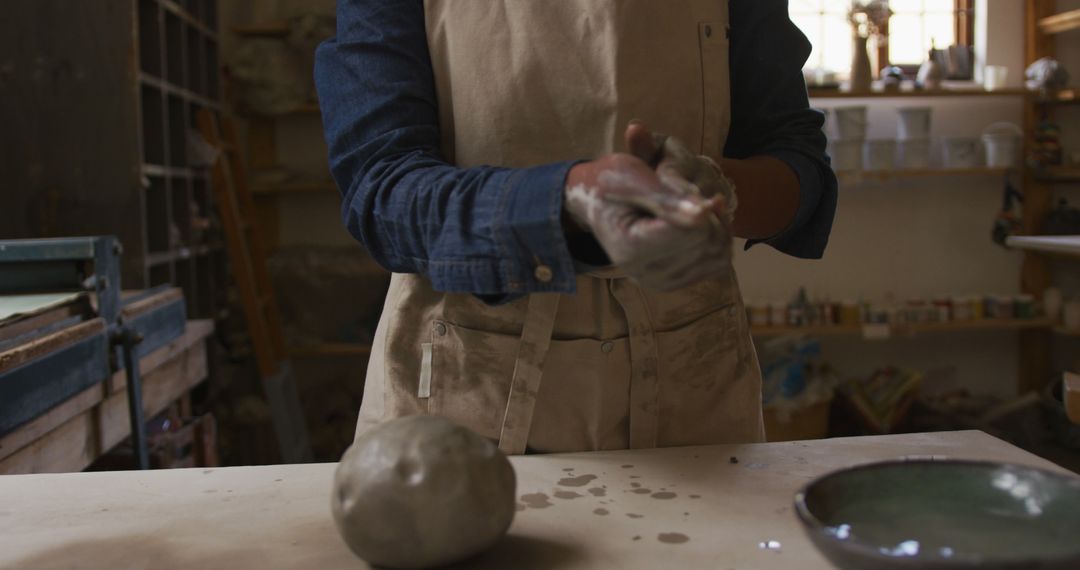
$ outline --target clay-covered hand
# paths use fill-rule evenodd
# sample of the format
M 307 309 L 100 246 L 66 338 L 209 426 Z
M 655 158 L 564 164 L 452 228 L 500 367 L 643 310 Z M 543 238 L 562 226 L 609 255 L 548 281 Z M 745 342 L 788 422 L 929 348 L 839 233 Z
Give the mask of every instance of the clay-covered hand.
M 614 264 L 645 287 L 660 290 L 677 289 L 705 279 L 721 277 L 730 272 L 732 240 L 723 198 L 707 199 L 692 188 L 692 184 L 670 168 L 663 174 L 667 181 L 644 160 L 634 155 L 614 154 L 572 167 L 567 180 L 565 207 L 571 219 L 584 230 L 592 232 Z M 644 145 L 628 140 L 631 148 Z
M 660 179 L 667 185 L 678 188 L 684 193 L 698 194 L 707 198 L 723 198 L 722 209 L 727 222 L 732 222 L 737 205 L 737 200 L 734 183 L 726 176 L 718 163 L 710 157 L 695 154 L 680 139 L 651 131 L 643 124 L 636 121 L 629 125 L 626 135 L 627 143 L 632 154 L 655 166 Z

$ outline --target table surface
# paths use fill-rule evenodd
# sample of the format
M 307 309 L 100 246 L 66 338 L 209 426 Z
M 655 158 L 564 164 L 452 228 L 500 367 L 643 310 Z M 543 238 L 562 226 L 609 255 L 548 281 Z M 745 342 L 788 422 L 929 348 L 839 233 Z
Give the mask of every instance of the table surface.
M 659 449 L 653 450 L 517 457 L 512 459 L 518 478 L 519 510 L 508 537 L 491 551 L 461 567 L 504 568 L 830 568 L 803 534 L 791 507 L 793 494 L 807 481 L 832 470 L 866 462 L 920 456 L 1007 461 L 1063 471 L 1044 460 L 980 432 L 961 432 L 839 439 L 804 442 Z M 348 551 L 334 528 L 329 507 L 334 463 L 146 472 L 92 473 L 0 477 L 0 568 L 226 568 L 232 570 L 275 568 L 346 569 L 367 568 Z M 767 540 L 781 543 L 778 551 L 759 547 Z

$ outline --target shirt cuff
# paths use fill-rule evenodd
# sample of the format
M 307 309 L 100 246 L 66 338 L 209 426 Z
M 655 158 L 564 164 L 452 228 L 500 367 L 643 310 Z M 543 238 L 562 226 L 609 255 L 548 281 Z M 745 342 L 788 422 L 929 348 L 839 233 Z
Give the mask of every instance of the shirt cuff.
M 818 209 L 824 190 L 820 169 L 815 161 L 797 151 L 785 150 L 773 150 L 763 154 L 780 160 L 789 166 L 796 174 L 799 184 L 799 205 L 794 219 L 783 231 L 767 239 L 747 240 L 745 246 L 746 250 L 760 243 L 769 245 L 782 252 L 801 258 L 821 258 L 825 245 L 814 233 L 810 223 Z
M 505 288 L 512 298 L 531 293 L 546 292 L 571 294 L 576 291 L 576 275 L 573 261 L 564 234 L 562 223 L 564 188 L 569 170 L 577 162 L 561 162 L 517 171 L 508 178 L 502 189 L 492 227 L 495 242 L 501 258 L 500 271 Z

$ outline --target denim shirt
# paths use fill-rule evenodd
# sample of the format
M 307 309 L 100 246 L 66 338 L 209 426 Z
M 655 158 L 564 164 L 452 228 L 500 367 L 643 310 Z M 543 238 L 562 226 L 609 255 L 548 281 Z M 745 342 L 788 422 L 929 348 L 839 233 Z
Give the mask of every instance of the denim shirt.
M 424 274 L 437 291 L 474 294 L 491 303 L 506 302 L 532 292 L 574 293 L 576 273 L 582 270 L 573 253 L 599 250 L 595 243 L 569 244 L 561 228 L 565 179 L 573 161 L 517 169 L 490 167 L 459 168 L 447 163 L 441 154 L 437 96 L 429 52 L 423 0 L 338 0 L 337 34 L 317 50 L 315 75 L 333 176 L 343 195 L 342 216 L 348 231 L 366 247 L 378 263 L 393 272 Z M 797 174 L 801 191 L 795 219 L 783 233 L 763 241 L 781 251 L 802 258 L 821 258 L 827 245 L 837 201 L 837 182 L 826 155 L 822 113 L 811 109 L 801 69 L 812 48 L 804 36 L 789 20 L 786 0 L 731 1 L 730 20 L 731 127 L 723 155 L 733 159 L 770 155 L 786 163 Z M 546 265 L 553 274 L 543 276 L 535 269 Z

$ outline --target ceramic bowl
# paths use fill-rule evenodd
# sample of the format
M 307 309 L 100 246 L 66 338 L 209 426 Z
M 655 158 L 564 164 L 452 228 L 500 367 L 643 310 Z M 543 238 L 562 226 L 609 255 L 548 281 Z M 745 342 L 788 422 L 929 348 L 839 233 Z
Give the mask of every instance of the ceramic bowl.
M 834 564 L 845 570 L 915 568 L 922 570 L 983 568 L 990 569 L 1080 569 L 1080 478 L 1027 467 L 998 463 L 955 461 L 904 461 L 871 464 L 834 472 L 812 482 L 796 495 L 795 510 L 813 543 Z

